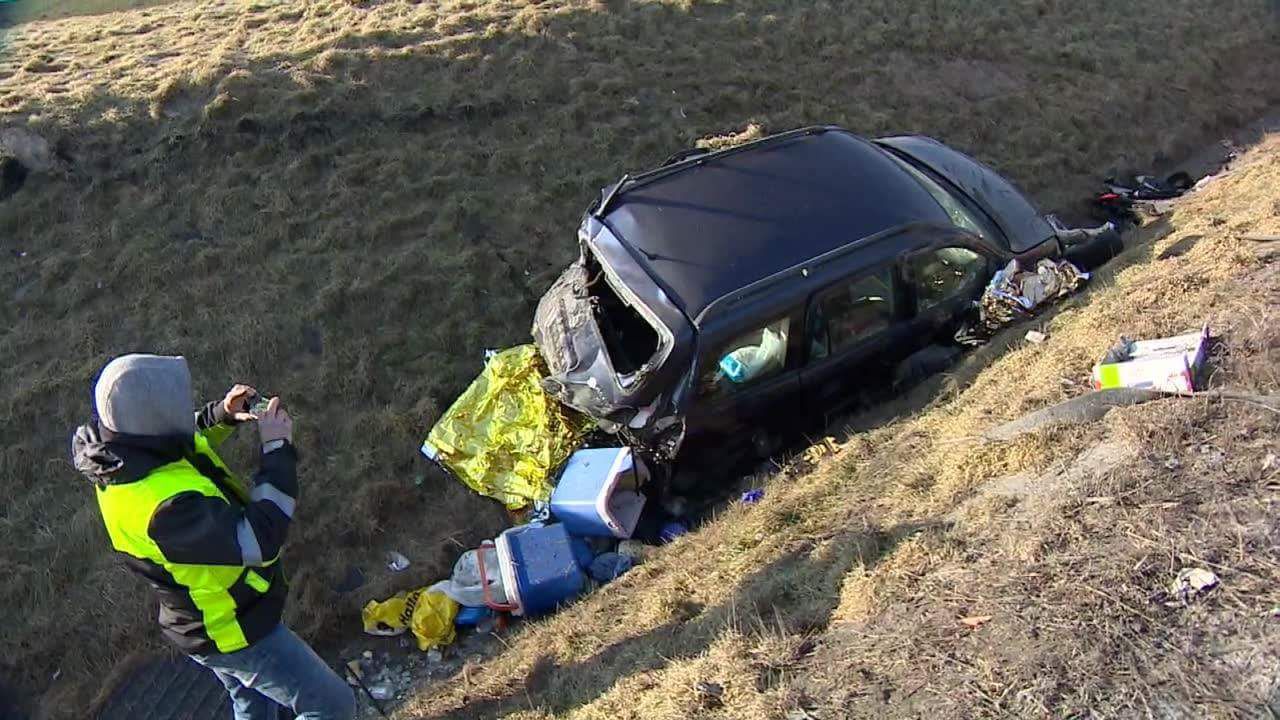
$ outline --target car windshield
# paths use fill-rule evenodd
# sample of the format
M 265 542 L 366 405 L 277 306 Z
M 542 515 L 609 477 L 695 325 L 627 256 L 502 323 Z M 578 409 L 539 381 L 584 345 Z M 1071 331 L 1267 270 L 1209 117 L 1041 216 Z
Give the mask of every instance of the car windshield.
M 967 207 L 963 201 L 928 174 L 892 152 L 886 153 L 891 157 L 923 186 L 945 211 L 956 226 L 972 232 L 986 240 L 994 242 L 1000 237 L 997 230 L 981 212 Z

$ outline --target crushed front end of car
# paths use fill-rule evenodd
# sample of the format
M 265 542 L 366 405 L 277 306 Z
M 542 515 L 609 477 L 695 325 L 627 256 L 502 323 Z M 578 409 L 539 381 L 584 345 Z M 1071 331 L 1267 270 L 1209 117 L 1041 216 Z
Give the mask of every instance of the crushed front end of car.
M 542 387 L 564 404 L 595 419 L 605 431 L 621 436 L 628 444 L 646 449 L 661 457 L 673 457 L 680 444 L 683 420 L 679 412 L 682 388 L 690 374 L 693 351 L 693 330 L 686 317 L 603 223 L 588 214 L 579 230 L 580 258 L 563 272 L 538 303 L 531 334 L 550 372 Z

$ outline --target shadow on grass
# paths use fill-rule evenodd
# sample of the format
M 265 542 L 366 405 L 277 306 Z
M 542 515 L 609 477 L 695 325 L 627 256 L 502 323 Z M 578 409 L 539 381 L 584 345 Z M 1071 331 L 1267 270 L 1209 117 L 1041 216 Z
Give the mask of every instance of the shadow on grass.
M 592 703 L 622 680 L 637 674 L 659 670 L 683 659 L 695 657 L 708 650 L 725 629 L 780 628 L 789 634 L 815 634 L 825 629 L 838 602 L 842 581 L 856 563 L 871 569 L 900 543 L 918 533 L 948 527 L 943 521 L 928 521 L 898 525 L 881 532 L 845 532 L 820 546 L 811 545 L 793 551 L 746 577 L 727 600 L 710 608 L 692 604 L 681 607 L 675 618 L 645 633 L 605 647 L 582 661 L 562 665 L 548 655 L 537 660 L 521 686 L 511 688 L 505 696 L 471 701 L 456 709 L 419 717 L 423 720 L 471 720 L 498 716 L 519 709 L 539 709 L 558 715 Z

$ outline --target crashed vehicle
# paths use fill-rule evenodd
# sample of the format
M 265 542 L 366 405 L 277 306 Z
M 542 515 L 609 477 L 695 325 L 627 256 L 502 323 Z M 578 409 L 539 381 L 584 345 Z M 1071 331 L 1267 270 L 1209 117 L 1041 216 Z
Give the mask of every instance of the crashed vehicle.
M 996 270 L 1013 258 L 1029 265 L 1042 258 L 1072 257 L 1094 265 L 1120 250 L 1118 233 L 1074 235 L 1039 213 L 1021 192 L 989 167 L 928 137 L 904 136 L 868 140 L 835 126 L 798 129 L 721 151 L 685 151 L 655 170 L 624 178 L 606 189 L 585 215 L 578 236 L 582 254 L 540 299 L 532 334 L 550 373 L 542 387 L 563 403 L 597 420 L 603 428 L 664 461 L 687 458 L 693 446 L 771 451 L 778 437 L 814 428 L 853 399 L 889 385 L 896 366 L 917 351 L 950 336 Z M 708 454 L 722 468 L 727 455 Z

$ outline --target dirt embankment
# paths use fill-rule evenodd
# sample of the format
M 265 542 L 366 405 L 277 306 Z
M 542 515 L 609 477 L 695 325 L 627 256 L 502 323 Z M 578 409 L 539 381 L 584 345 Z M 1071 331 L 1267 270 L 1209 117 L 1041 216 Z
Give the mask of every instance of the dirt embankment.
M 1103 2 L 872 3 L 704 2 L 401 2 L 181 0 L 150 9 L 22 25 L 6 30 L 0 50 L 0 132 L 16 131 L 46 151 L 44 168 L 4 146 L 28 171 L 0 204 L 0 483 L 10 500 L 0 510 L 0 603 L 21 621 L 0 627 L 0 675 L 49 713 L 75 716 L 101 677 L 125 655 L 157 645 L 145 592 L 113 564 L 87 489 L 65 463 L 67 433 L 87 413 L 87 383 L 107 357 L 136 349 L 186 354 L 206 396 L 242 379 L 287 397 L 298 416 L 305 497 L 286 560 L 293 569 L 292 622 L 312 639 L 341 635 L 363 600 L 444 575 L 457 551 L 502 526 L 502 515 L 455 484 L 422 477 L 413 451 L 426 428 L 480 367 L 482 350 L 525 341 L 532 303 L 572 253 L 577 216 L 599 186 L 707 135 L 758 123 L 770 130 L 834 121 L 868 134 L 915 131 L 935 135 L 996 165 L 1052 207 L 1084 194 L 1100 171 L 1175 156 L 1280 99 L 1272 71 L 1280 58 L 1265 9 L 1251 4 L 1150 3 L 1139 12 Z M 392 547 L 414 558 L 414 573 L 393 577 L 381 570 L 381 554 Z M 819 590 L 831 571 L 801 560 L 794 573 L 817 573 Z M 340 594 L 353 569 L 365 574 L 365 586 Z M 694 625 L 695 641 L 715 625 Z

